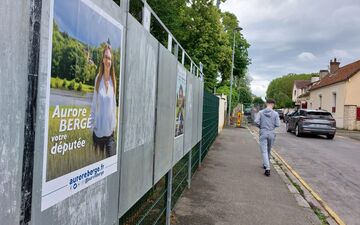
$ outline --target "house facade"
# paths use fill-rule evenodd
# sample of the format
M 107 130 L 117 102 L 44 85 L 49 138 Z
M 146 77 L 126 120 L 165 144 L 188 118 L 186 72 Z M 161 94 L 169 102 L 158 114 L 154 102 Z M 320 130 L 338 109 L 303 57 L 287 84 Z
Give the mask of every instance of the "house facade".
M 322 109 L 331 112 L 337 123 L 337 127 L 352 130 L 360 130 L 360 60 L 344 66 L 340 67 L 340 62 L 336 62 L 336 58 L 330 61 L 330 70 L 326 75 L 320 76 L 320 80 L 311 84 L 309 90 L 308 108 L 313 109 Z
M 298 97 L 304 94 L 308 91 L 308 86 L 310 85 L 311 81 L 312 80 L 298 80 L 294 81 L 294 82 L 292 94 L 292 101 L 296 103 L 300 103 L 298 101 Z

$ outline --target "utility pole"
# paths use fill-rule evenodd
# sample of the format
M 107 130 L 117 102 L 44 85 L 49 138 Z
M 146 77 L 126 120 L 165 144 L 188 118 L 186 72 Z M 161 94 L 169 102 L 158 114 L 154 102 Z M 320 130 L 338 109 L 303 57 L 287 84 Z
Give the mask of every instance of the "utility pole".
M 233 78 L 234 62 L 235 46 L 235 33 L 236 31 L 240 31 L 243 29 L 240 27 L 236 27 L 233 31 L 233 43 L 232 60 L 231 74 L 230 81 L 230 87 L 229 102 L 228 119 L 228 124 L 230 127 L 231 112 L 232 96 L 232 92 Z

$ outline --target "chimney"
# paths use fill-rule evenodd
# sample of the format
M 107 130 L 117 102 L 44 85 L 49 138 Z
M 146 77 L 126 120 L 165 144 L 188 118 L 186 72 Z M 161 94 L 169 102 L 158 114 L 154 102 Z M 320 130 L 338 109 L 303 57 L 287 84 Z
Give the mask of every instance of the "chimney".
M 334 58 L 334 61 L 330 60 L 330 73 L 333 74 L 339 69 L 340 62 L 339 61 L 338 63 L 336 58 Z
M 319 79 L 322 80 L 325 76 L 329 74 L 329 71 L 327 70 L 320 70 L 319 75 Z

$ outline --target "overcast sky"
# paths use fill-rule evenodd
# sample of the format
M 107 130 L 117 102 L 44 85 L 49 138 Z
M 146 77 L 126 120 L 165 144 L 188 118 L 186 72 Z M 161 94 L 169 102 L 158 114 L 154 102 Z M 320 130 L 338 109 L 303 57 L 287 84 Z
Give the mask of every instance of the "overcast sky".
M 107 42 L 109 38 L 113 50 L 114 48 L 120 48 L 121 42 L 121 30 L 114 24 L 106 18 L 101 16 L 86 4 L 82 1 L 78 0 L 56 0 L 54 3 L 54 19 L 59 27 L 60 31 L 65 31 L 72 37 L 82 42 L 94 47 L 98 47 L 102 43 Z
M 304 73 L 317 72 L 321 69 L 328 69 L 329 62 L 331 58 L 337 57 L 342 66 L 360 59 L 360 0 L 325 0 L 228 0 L 220 6 L 223 11 L 229 11 L 233 13 L 238 17 L 240 25 L 243 29 L 242 33 L 251 45 L 249 52 L 252 62 L 249 68 L 249 74 L 253 80 L 251 84 L 252 92 L 256 95 L 264 97 L 269 83 L 274 78 L 291 73 Z

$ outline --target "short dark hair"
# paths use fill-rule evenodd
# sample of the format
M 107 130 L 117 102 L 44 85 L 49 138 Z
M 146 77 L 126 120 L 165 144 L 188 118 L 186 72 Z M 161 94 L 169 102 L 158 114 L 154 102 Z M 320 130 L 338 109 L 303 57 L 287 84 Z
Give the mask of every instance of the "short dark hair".
M 267 99 L 266 98 L 266 103 L 269 104 L 275 104 L 276 103 L 274 99 L 269 99 L 271 98 Z

